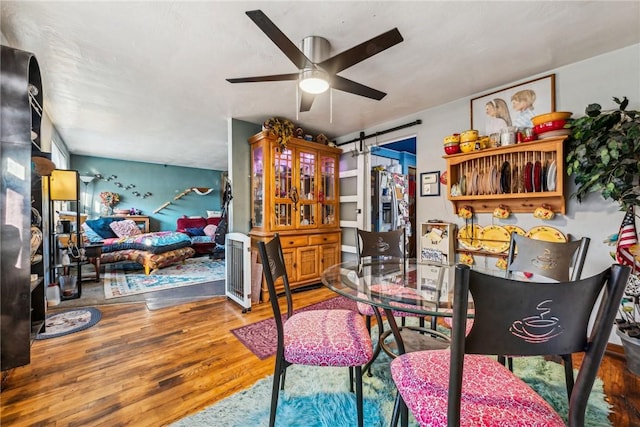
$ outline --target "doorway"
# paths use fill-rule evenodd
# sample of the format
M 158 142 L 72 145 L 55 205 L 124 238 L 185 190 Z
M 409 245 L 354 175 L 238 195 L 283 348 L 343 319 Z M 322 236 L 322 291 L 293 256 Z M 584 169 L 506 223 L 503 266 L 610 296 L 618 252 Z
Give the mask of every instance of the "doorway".
M 369 152 L 369 159 L 371 182 L 370 230 L 379 231 L 384 231 L 397 228 L 398 224 L 406 226 L 408 240 L 408 257 L 416 257 L 416 144 L 416 137 L 412 137 L 381 144 L 377 146 L 372 146 Z M 394 174 L 394 183 L 398 189 L 398 195 L 405 194 L 406 204 L 399 197 L 395 204 L 400 204 L 389 210 L 388 202 L 382 195 L 381 180 L 379 171 L 385 171 L 386 176 L 383 180 L 389 180 L 389 173 Z M 404 219 L 395 217 L 396 214 Z

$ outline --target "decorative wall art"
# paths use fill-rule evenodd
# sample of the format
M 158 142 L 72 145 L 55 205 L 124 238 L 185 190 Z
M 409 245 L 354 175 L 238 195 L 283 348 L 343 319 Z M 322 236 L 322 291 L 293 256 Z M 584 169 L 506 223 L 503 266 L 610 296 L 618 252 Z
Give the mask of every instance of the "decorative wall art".
M 531 117 L 555 111 L 555 73 L 546 76 L 515 85 L 471 99 L 470 104 L 471 129 L 477 129 L 480 134 L 487 135 L 499 133 L 503 127 L 532 128 Z

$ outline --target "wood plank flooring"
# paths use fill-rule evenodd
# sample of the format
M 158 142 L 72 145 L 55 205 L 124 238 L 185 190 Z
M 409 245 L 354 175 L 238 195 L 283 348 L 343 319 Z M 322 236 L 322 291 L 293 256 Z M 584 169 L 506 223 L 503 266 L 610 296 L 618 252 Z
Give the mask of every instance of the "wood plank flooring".
M 219 400 L 248 387 L 259 379 L 271 374 L 273 369 L 273 358 L 260 361 L 228 331 L 232 329 L 271 317 L 270 304 L 255 305 L 250 313 L 242 314 L 238 306 L 222 298 L 218 298 L 149 312 L 144 304 L 101 305 L 102 320 L 90 329 L 63 337 L 33 342 L 31 364 L 11 371 L 5 379 L 0 397 L 0 425 L 5 426 L 160 426 L 168 424 L 213 404 Z M 624 369 L 624 362 L 618 358 L 606 356 L 600 372 L 605 382 L 605 391 L 614 407 L 611 419 L 616 427 L 640 426 L 640 379 Z M 325 287 L 294 294 L 294 306 L 301 307 L 318 302 L 335 295 Z

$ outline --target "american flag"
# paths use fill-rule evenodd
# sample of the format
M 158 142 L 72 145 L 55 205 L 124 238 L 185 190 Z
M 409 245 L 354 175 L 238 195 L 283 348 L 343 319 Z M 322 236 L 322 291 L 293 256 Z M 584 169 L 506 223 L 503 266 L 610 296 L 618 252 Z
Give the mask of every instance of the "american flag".
M 637 235 L 635 225 L 635 220 L 633 207 L 630 207 L 627 212 L 622 222 L 617 241 L 616 254 L 617 261 L 621 264 L 625 265 L 632 266 L 635 271 L 640 271 L 640 263 L 630 251 L 630 248 L 638 243 Z

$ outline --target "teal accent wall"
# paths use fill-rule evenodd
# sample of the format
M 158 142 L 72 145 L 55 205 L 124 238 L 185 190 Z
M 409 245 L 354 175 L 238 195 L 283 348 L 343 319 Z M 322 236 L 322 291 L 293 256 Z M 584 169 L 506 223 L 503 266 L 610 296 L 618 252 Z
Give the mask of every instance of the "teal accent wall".
M 231 127 L 232 143 L 230 144 L 231 156 L 230 164 L 232 165 L 229 172 L 230 177 L 233 189 L 233 199 L 231 203 L 230 216 L 230 231 L 248 234 L 251 228 L 251 214 L 253 210 L 250 205 L 251 201 L 250 182 L 251 172 L 250 168 L 251 158 L 251 152 L 248 140 L 250 137 L 261 131 L 261 125 L 258 125 L 244 121 L 231 119 Z
M 90 204 L 89 217 L 94 218 L 100 216 L 100 192 L 110 191 L 120 194 L 120 202 L 116 208 L 125 209 L 135 208 L 141 210 L 143 215 L 149 216 L 151 231 L 175 230 L 177 218 L 184 216 L 207 216 L 207 210 L 221 210 L 221 181 L 222 171 L 119 160 L 87 156 L 71 155 L 71 169 L 76 170 L 82 175 L 91 175 L 102 174 L 103 180 L 95 179 L 87 185 L 81 182 L 81 212 L 87 212 L 85 205 Z M 185 190 L 195 187 L 208 187 L 214 189 L 209 195 L 201 196 L 192 191 L 178 200 L 173 199 Z M 168 206 L 157 213 L 152 212 L 168 202 Z M 146 193 L 151 193 L 150 197 L 142 197 Z M 141 196 L 136 196 L 133 192 L 138 192 Z M 127 189 L 131 184 L 136 186 Z M 112 175 L 117 177 L 109 179 Z

